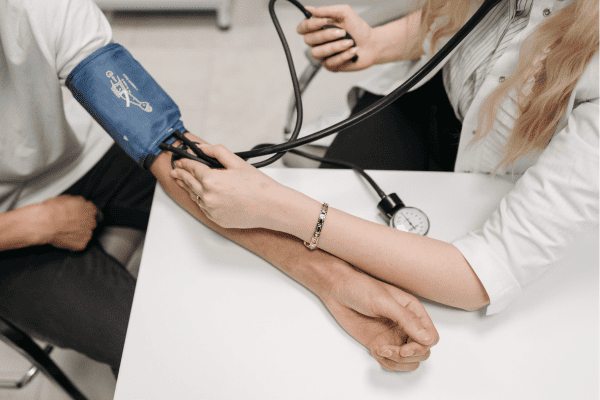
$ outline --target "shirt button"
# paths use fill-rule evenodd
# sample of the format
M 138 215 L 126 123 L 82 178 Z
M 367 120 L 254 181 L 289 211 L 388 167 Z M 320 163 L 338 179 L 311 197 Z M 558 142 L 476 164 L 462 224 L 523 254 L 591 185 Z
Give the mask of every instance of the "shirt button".
M 551 13 L 550 9 L 547 8 L 543 10 L 543 14 L 545 18 L 546 17 Z
M 499 81 L 500 83 L 504 82 L 505 78 L 504 76 L 500 76 L 499 79 Z

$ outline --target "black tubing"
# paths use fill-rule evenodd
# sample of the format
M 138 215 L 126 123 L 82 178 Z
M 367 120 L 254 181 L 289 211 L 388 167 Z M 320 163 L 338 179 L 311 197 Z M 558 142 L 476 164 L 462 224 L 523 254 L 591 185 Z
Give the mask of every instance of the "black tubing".
M 288 63 L 294 89 L 297 116 L 295 128 L 289 141 L 281 144 L 235 153 L 241 158 L 246 160 L 250 158 L 275 154 L 274 156 L 264 161 L 252 164 L 257 168 L 269 165 L 283 156 L 286 151 L 316 141 L 352 126 L 377 113 L 398 99 L 424 78 L 452 52 L 477 25 L 501 0 L 486 0 L 477 11 L 453 37 L 418 71 L 399 87 L 389 94 L 358 113 L 342 121 L 327 128 L 297 140 L 302 123 L 303 113 L 299 85 L 289 47 L 274 11 L 274 4 L 276 0 L 270 0 L 269 5 L 270 14 L 283 46 Z M 179 155 L 199 161 L 216 168 L 224 168 L 215 158 L 203 156 L 195 157 L 182 151 Z M 288 0 L 302 11 L 307 18 L 313 17 L 297 0 Z M 161 149 L 171 150 L 173 146 L 161 145 Z

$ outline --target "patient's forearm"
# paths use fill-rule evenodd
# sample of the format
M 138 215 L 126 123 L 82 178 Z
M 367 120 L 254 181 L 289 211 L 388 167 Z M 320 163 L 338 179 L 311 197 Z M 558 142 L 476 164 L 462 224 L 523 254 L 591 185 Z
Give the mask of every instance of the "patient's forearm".
M 16 249 L 38 244 L 42 243 L 41 236 L 40 221 L 43 215 L 42 206 L 38 204 L 34 204 L 0 214 L 0 251 L 7 250 Z
M 185 190 L 178 186 L 175 180 L 169 174 L 172 168 L 170 163 L 171 157 L 171 152 L 162 152 L 152 165 L 151 170 L 163 188 L 179 205 L 204 224 L 222 235 L 246 248 L 272 264 L 285 273 L 306 287 L 321 298 L 327 295 L 334 280 L 348 268 L 338 259 L 326 253 L 318 251 L 313 252 L 305 248 L 301 241 L 290 235 L 264 229 L 252 229 L 244 230 L 223 228 L 209 220 Z M 205 142 L 187 132 L 187 137 L 196 142 Z

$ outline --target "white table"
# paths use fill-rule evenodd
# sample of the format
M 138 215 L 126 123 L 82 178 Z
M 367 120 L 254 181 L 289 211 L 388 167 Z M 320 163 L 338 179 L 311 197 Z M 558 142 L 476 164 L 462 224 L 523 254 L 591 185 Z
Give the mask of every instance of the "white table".
M 442 338 L 430 357 L 416 372 L 393 373 L 383 370 L 363 347 L 350 337 L 335 321 L 316 296 L 260 258 L 210 230 L 187 214 L 158 187 L 156 192 L 115 396 L 115 400 L 192 399 L 322 400 L 337 399 L 598 399 L 598 225 L 559 263 L 524 290 L 524 294 L 498 315 L 485 316 L 483 311 L 470 313 L 424 302 Z M 505 181 L 482 175 L 466 174 L 371 171 L 373 177 L 386 193 L 395 192 L 408 204 L 425 210 L 431 221 L 430 237 L 449 241 L 480 225 L 513 185 Z M 377 197 L 373 190 L 351 170 L 263 169 L 270 176 L 331 206 L 373 221 L 384 222 L 376 211 Z

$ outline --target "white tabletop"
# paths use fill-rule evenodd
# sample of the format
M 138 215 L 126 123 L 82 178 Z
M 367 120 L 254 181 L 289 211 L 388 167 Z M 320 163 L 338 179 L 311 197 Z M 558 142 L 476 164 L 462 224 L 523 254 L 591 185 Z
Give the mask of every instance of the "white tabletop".
M 486 317 L 483 311 L 468 313 L 423 301 L 440 334 L 440 342 L 417 371 L 396 374 L 383 370 L 372 358 L 368 350 L 351 338 L 337 323 L 315 295 L 254 254 L 211 231 L 180 208 L 159 186 L 155 195 L 115 396 L 115 400 L 212 399 L 308 400 L 317 399 L 598 399 L 598 226 L 591 226 L 589 232 L 563 260 L 523 290 L 523 294 L 500 314 Z M 513 185 L 501 179 L 472 174 L 384 171 L 369 171 L 385 193 L 396 192 L 406 204 L 423 209 L 431 221 L 430 237 L 450 241 L 481 225 Z M 384 224 L 375 207 L 379 199 L 367 183 L 350 170 L 262 169 L 275 179 L 333 207 Z

